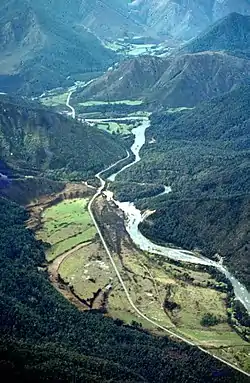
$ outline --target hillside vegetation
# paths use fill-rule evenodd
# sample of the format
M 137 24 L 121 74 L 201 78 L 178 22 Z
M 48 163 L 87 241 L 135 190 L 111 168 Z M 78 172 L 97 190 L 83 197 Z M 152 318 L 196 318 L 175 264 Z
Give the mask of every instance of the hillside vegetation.
M 15 100 L 3 96 L 0 101 L 0 153 L 2 161 L 8 164 L 11 168 L 19 170 L 24 169 L 28 175 L 45 175 L 57 179 L 70 179 L 81 180 L 93 175 L 108 165 L 127 155 L 121 141 L 109 134 L 71 119 L 55 113 L 44 107 L 39 108 L 36 104 L 25 102 L 17 104 Z
M 105 69 L 115 60 L 115 54 L 103 46 L 100 41 L 81 24 L 77 22 L 77 18 L 80 2 L 61 2 L 58 7 L 58 2 L 52 1 L 3 0 L 0 6 L 0 50 L 1 54 L 0 69 L 1 91 L 7 91 L 18 92 L 22 94 L 36 94 L 43 93 L 43 91 L 69 82 L 68 76 L 79 73 L 92 72 Z
M 81 91 L 78 92 L 77 97 L 78 101 L 91 99 L 96 100 L 110 101 L 111 102 L 115 100 L 134 99 L 138 97 L 142 97 L 144 91 L 154 86 L 154 85 L 163 74 L 167 67 L 168 63 L 167 59 L 148 56 L 142 56 L 132 59 L 128 59 L 122 62 L 118 66 L 114 66 L 113 69 L 107 72 L 102 76 L 96 79 L 88 86 Z

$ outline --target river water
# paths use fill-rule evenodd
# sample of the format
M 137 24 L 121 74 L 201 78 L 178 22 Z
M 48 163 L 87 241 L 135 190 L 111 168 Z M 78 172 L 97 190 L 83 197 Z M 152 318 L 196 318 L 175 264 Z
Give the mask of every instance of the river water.
M 165 256 L 172 259 L 197 264 L 209 265 L 218 268 L 230 280 L 233 286 L 236 298 L 240 300 L 247 310 L 250 312 L 250 294 L 246 288 L 233 276 L 221 262 L 216 262 L 206 257 L 202 256 L 197 257 L 195 254 L 190 251 L 183 250 L 157 245 L 152 242 L 141 233 L 138 227 L 139 223 L 143 220 L 141 211 L 135 207 L 134 202 L 124 202 L 114 201 L 119 208 L 125 213 L 125 225 L 128 233 L 133 241 L 141 250 Z M 133 120 L 137 119 L 142 121 L 140 125 L 132 130 L 135 137 L 131 150 L 135 156 L 135 158 L 133 162 L 125 166 L 120 170 L 109 176 L 108 181 L 114 181 L 117 175 L 126 169 L 132 166 L 141 160 L 139 152 L 145 141 L 145 131 L 150 125 L 150 121 L 148 118 L 132 117 Z M 163 194 L 171 191 L 171 187 L 165 187 Z M 129 116 L 127 119 L 131 119 Z

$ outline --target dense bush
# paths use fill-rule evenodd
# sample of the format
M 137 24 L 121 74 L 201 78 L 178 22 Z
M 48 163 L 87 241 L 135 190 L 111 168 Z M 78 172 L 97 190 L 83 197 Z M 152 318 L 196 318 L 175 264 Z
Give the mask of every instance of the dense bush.
M 219 320 L 214 314 L 210 313 L 206 313 L 202 318 L 200 323 L 201 323 L 202 326 L 207 327 L 213 326 L 218 324 L 219 322 Z

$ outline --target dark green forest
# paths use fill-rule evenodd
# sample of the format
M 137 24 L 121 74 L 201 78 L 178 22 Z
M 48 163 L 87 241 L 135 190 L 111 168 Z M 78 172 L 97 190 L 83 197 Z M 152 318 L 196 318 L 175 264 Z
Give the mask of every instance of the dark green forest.
M 1 360 L 0 369 L 13 381 L 49 381 L 120 382 L 241 382 L 248 381 L 242 375 L 215 360 L 197 349 L 170 339 L 166 336 L 159 337 L 151 335 L 144 330 L 125 325 L 119 320 L 115 321 L 98 313 L 79 311 L 62 297 L 49 283 L 46 270 L 40 267 L 45 261 L 42 243 L 35 240 L 33 233 L 25 227 L 25 220 L 29 217 L 24 209 L 13 203 L 0 198 L 0 255 L 1 281 L 0 309 L 1 315 L 1 337 L 0 346 Z
M 167 185 L 171 185 L 172 193 L 159 197 L 148 199 L 142 199 L 136 204 L 141 208 L 157 209 L 157 212 L 141 225 L 141 230 L 145 235 L 160 241 L 173 243 L 188 249 L 197 248 L 211 257 L 217 252 L 226 257 L 226 261 L 236 275 L 249 287 L 250 245 L 249 229 L 250 209 L 250 137 L 249 133 L 250 125 L 250 88 L 245 86 L 223 96 L 202 104 L 191 110 L 173 113 L 166 112 L 153 114 L 151 118 L 151 127 L 146 131 L 147 143 L 141 150 L 142 158 L 140 162 L 117 177 L 117 181 L 128 182 L 153 183 Z M 152 138 L 156 139 L 154 144 L 149 144 Z
M 164 186 L 159 184 L 142 184 L 136 183 L 118 182 L 114 182 L 110 184 L 109 189 L 110 190 L 114 192 L 117 199 L 122 202 L 125 201 L 133 201 L 135 202 L 140 199 L 152 197 L 164 192 Z

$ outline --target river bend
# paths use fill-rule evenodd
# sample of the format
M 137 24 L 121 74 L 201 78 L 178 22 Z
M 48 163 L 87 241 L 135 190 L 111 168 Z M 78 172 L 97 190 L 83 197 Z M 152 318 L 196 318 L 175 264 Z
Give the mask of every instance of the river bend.
M 155 244 L 143 235 L 140 231 L 138 227 L 139 224 L 143 219 L 141 211 L 137 209 L 133 202 L 122 202 L 114 200 L 117 206 L 124 212 L 126 229 L 132 240 L 141 250 L 165 256 L 171 259 L 197 264 L 201 264 L 215 267 L 223 273 L 231 281 L 236 298 L 240 300 L 247 310 L 250 312 L 250 294 L 246 288 L 235 278 L 221 262 L 216 262 L 206 257 L 202 256 L 197 257 L 193 252 L 184 250 L 176 249 Z M 119 174 L 136 163 L 140 161 L 140 150 L 145 142 L 145 131 L 150 125 L 150 120 L 146 117 L 133 116 L 124 118 L 124 120 L 137 120 L 142 121 L 140 125 L 132 130 L 135 138 L 131 150 L 135 157 L 134 161 L 126 165 L 121 169 L 108 177 L 108 181 L 114 181 L 117 175 Z M 171 192 L 171 187 L 165 187 L 165 191 L 163 193 Z M 105 182 L 101 177 L 102 173 L 101 171 L 98 176 L 102 183 Z M 91 122 L 100 122 L 106 120 L 91 120 Z M 121 118 L 113 119 L 110 120 L 121 120 Z

